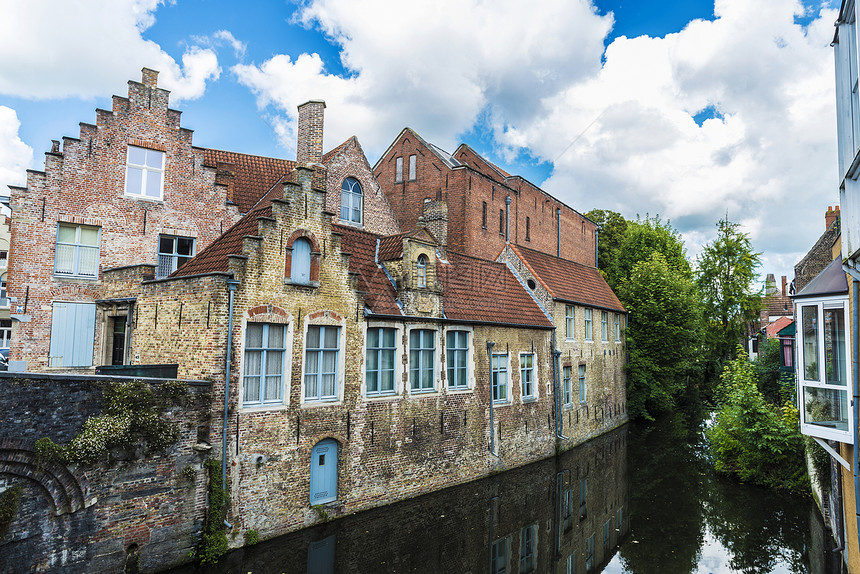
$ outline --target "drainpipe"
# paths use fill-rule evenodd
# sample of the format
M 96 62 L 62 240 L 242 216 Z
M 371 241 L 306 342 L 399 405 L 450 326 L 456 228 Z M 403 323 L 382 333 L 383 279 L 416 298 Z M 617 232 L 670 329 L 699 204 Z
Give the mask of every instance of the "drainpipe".
M 510 211 L 511 198 L 508 194 L 505 199 L 505 203 L 506 207 L 505 206 L 506 216 L 506 228 L 505 235 L 506 243 L 509 243 L 509 231 L 510 215 L 509 211 Z
M 495 343 L 487 340 L 488 366 L 490 400 L 490 452 L 498 458 L 499 456 L 495 450 L 494 439 L 494 402 L 492 382 L 492 351 Z
M 595 268 L 599 267 L 598 253 L 599 235 L 599 231 L 595 230 L 594 234 L 595 242 Z
M 552 343 L 553 359 L 552 363 L 555 400 L 556 430 L 556 437 L 560 439 L 569 439 L 563 434 L 562 427 L 562 423 L 563 419 L 561 414 L 562 404 L 563 404 L 562 391 L 560 383 L 560 376 L 559 361 L 561 353 L 556 346 L 556 329 L 554 328 L 552 334 Z
M 226 473 L 227 437 L 230 378 L 230 372 L 232 348 L 233 315 L 234 303 L 234 295 L 239 282 L 235 280 L 228 280 L 227 285 L 229 302 L 226 358 L 224 408 L 222 432 L 222 488 L 227 491 Z
M 561 247 L 560 226 L 560 212 L 561 212 L 560 208 L 556 208 L 557 228 L 557 257 L 561 257 Z
M 848 260 L 851 266 L 843 263 L 843 271 L 852 276 L 852 370 L 853 400 L 853 422 L 854 442 L 852 446 L 853 454 L 853 463 L 852 470 L 854 482 L 855 515 L 858 537 L 860 537 L 860 499 L 857 495 L 860 491 L 860 475 L 858 475 L 858 463 L 860 463 L 860 454 L 857 446 L 858 426 L 860 426 L 860 387 L 860 374 L 857 369 L 860 365 L 860 275 L 853 261 Z

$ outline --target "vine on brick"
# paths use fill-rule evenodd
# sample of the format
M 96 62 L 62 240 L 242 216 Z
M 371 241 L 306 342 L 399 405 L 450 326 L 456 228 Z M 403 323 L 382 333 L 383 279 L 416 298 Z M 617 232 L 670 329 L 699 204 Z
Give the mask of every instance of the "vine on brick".
M 209 477 L 208 493 L 209 505 L 204 523 L 202 536 L 197 553 L 198 559 L 201 564 L 214 564 L 230 549 L 226 533 L 225 519 L 229 502 L 229 496 L 224 488 L 222 481 L 220 459 L 209 459 L 204 464 Z
M 14 519 L 17 513 L 20 503 L 23 489 L 19 484 L 5 490 L 0 496 L 0 543 L 5 538 Z

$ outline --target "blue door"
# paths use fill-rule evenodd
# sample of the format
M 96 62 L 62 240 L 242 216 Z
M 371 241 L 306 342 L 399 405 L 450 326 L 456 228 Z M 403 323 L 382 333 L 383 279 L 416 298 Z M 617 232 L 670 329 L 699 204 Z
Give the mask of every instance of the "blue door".
M 338 443 L 333 439 L 324 439 L 315 445 L 312 450 L 310 473 L 310 504 L 314 505 L 326 503 L 336 500 L 337 496 Z

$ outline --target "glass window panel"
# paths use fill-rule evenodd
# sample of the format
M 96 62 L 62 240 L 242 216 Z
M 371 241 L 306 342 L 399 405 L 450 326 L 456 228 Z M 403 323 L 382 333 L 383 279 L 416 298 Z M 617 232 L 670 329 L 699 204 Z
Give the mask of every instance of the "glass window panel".
M 127 193 L 135 195 L 142 195 L 143 175 L 143 169 L 132 167 L 127 167 L 126 184 L 126 189 Z
M 324 336 L 325 343 L 324 347 L 330 349 L 334 349 L 338 347 L 338 341 L 339 327 L 327 327 L 323 330 L 325 331 Z
M 284 348 L 284 335 L 285 327 L 282 325 L 268 325 L 268 347 L 274 349 Z
M 317 375 L 315 372 L 312 374 L 306 374 L 305 379 L 305 398 L 308 399 L 317 398 Z
M 804 370 L 804 379 L 812 381 L 820 381 L 818 363 L 818 351 L 819 347 L 818 330 L 818 306 L 802 306 L 802 315 Z
M 367 392 L 370 393 L 378 392 L 378 372 L 374 370 L 368 370 L 366 375 L 367 387 Z
M 319 371 L 319 352 L 314 351 L 310 351 L 306 353 L 306 374 L 317 374 Z
M 93 246 L 97 246 L 98 244 L 99 228 L 95 227 L 87 227 L 81 226 L 80 245 Z
M 350 210 L 350 206 L 349 201 L 351 196 L 347 191 L 342 191 L 341 204 L 341 214 L 340 216 L 342 220 L 346 220 L 349 218 Z
M 162 175 L 160 172 L 148 171 L 146 179 L 146 195 L 149 197 L 161 197 L 161 181 Z
M 422 347 L 425 348 L 431 349 L 435 347 L 434 340 L 434 331 L 430 330 L 422 330 Z
M 146 150 L 146 166 L 157 169 L 162 169 L 163 166 L 164 154 L 163 152 L 152 150 Z
M 245 376 L 255 376 L 260 374 L 261 369 L 262 351 L 247 351 L 245 354 Z
M 258 376 L 250 377 L 252 376 L 246 376 L 244 380 L 245 382 L 245 389 L 244 402 L 260 402 L 260 377 Z
M 410 348 L 416 348 L 420 346 L 420 334 L 421 334 L 420 330 L 411 330 L 410 333 Z
M 279 401 L 281 398 L 281 379 L 280 374 L 276 376 L 266 376 L 265 395 L 265 401 Z
M 270 375 L 281 374 L 283 366 L 283 359 L 284 351 L 275 351 L 269 350 L 266 354 L 266 374 Z
M 57 241 L 65 243 L 76 243 L 76 232 L 77 228 L 73 226 L 60 225 L 58 229 L 58 234 Z
M 133 164 L 140 165 L 144 165 L 145 163 L 146 150 L 143 148 L 132 146 L 128 146 L 128 162 Z
M 849 423 L 849 404 L 846 390 L 804 387 L 804 422 L 810 424 L 847 432 Z
M 180 237 L 177 240 L 177 252 L 179 255 L 188 256 L 192 255 L 193 253 L 194 240 L 192 238 Z
M 99 253 L 98 248 L 84 247 L 79 247 L 79 275 L 97 276 Z
M 825 375 L 827 384 L 842 385 L 847 385 L 845 332 L 844 311 L 841 307 L 833 309 L 824 309 L 824 347 Z
M 381 360 L 381 368 L 388 370 L 394 370 L 395 352 L 392 350 L 384 350 L 380 352 Z
M 174 253 L 174 242 L 175 238 L 168 236 L 160 236 L 159 241 L 159 253 L 170 254 Z
M 377 371 L 379 368 L 379 351 L 374 350 L 367 353 L 367 367 L 368 371 Z
M 368 329 L 367 334 L 367 342 L 368 348 L 377 348 L 379 345 L 379 329 L 375 328 L 371 329 Z
M 386 392 L 390 392 L 394 390 L 394 374 L 393 370 L 387 370 L 382 372 L 381 376 L 381 380 L 382 386 L 381 391 Z
M 307 336 L 306 348 L 319 348 L 320 338 L 320 326 L 309 326 Z
M 323 357 L 323 367 L 322 372 L 327 373 L 333 373 L 336 371 L 337 357 L 337 351 L 325 351 L 322 353 Z
M 322 377 L 322 397 L 335 397 L 335 374 L 323 374 Z
M 260 323 L 248 323 L 246 331 L 246 348 L 261 348 L 263 339 L 263 329 L 264 325 Z
M 56 273 L 61 274 L 74 274 L 74 256 L 75 250 L 74 246 L 64 245 L 56 245 Z
M 395 329 L 391 328 L 383 329 L 383 346 L 391 348 L 395 348 Z

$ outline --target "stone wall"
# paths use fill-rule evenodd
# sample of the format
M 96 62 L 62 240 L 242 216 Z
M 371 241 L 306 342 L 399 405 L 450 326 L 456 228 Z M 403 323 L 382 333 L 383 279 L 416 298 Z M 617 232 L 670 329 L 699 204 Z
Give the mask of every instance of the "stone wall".
M 122 572 L 130 555 L 138 555 L 140 572 L 152 572 L 185 562 L 197 543 L 206 505 L 206 478 L 201 466 L 207 451 L 211 396 L 208 383 L 187 382 L 190 400 L 167 409 L 166 415 L 179 431 L 178 441 L 162 453 L 142 457 L 116 452 L 118 459 L 92 465 L 40 460 L 33 449 L 37 440 L 46 436 L 63 445 L 80 432 L 87 418 L 102 413 L 105 388 L 124 380 L 118 377 L 14 374 L 0 374 L 0 409 L 5 414 L 0 429 L 0 492 L 18 484 L 24 488 L 21 503 L 7 535 L 0 542 L 0 570 L 7 573 L 52 571 L 75 572 Z M 147 379 L 156 394 L 163 381 Z

